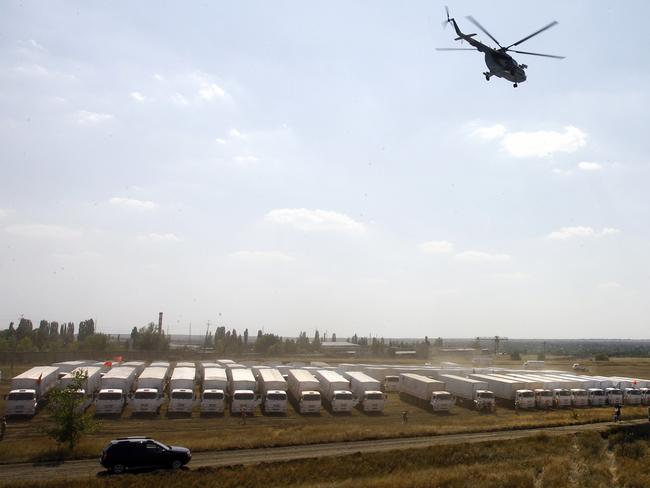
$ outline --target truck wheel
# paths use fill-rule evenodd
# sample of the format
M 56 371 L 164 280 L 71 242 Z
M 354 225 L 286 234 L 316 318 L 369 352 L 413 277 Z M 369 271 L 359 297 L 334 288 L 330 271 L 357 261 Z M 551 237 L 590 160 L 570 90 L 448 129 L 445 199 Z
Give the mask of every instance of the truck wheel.
M 171 463 L 171 467 L 173 470 L 177 470 L 181 468 L 182 464 L 180 460 L 176 459 Z
M 124 465 L 120 464 L 115 464 L 111 469 L 112 473 L 115 474 L 122 474 L 125 470 L 125 469 Z

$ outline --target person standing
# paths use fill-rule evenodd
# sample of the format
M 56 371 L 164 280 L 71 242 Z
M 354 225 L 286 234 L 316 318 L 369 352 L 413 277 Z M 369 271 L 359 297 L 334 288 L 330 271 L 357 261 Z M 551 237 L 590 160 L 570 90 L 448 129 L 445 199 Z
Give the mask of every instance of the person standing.
M 617 403 L 615 406 L 614 413 L 614 420 L 615 422 L 619 422 L 621 419 L 621 405 Z
M 7 425 L 6 416 L 3 416 L 0 422 L 0 440 L 1 442 L 4 438 L 6 433 Z
M 402 424 L 407 424 L 408 420 L 408 413 L 407 411 L 403 411 L 401 412 L 402 418 Z
M 241 411 L 241 422 L 239 422 L 243 425 L 246 425 L 246 417 L 247 415 L 246 410 L 246 406 L 242 406 Z

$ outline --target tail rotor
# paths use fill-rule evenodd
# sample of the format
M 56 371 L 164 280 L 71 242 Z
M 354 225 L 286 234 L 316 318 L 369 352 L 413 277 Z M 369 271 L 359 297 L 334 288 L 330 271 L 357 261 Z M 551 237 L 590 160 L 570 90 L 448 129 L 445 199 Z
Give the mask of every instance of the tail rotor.
M 446 20 L 443 20 L 442 25 L 443 28 L 446 28 L 449 23 L 451 23 L 450 15 L 449 11 L 448 6 L 445 6 L 446 18 Z

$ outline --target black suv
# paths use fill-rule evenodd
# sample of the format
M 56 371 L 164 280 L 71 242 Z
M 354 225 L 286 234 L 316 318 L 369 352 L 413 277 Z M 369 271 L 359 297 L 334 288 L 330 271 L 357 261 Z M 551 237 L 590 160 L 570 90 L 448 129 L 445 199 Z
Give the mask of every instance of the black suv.
M 123 473 L 127 469 L 166 467 L 177 469 L 188 463 L 191 459 L 191 452 L 187 448 L 175 446 L 169 446 L 148 437 L 127 437 L 112 440 L 102 452 L 100 464 L 115 474 Z

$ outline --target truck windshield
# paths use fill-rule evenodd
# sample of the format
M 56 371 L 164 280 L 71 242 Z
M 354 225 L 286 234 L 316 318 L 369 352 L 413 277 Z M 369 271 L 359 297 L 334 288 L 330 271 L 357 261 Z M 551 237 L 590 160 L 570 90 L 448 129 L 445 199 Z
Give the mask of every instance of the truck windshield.
M 609 389 L 607 393 L 610 395 L 620 395 L 622 394 L 621 390 L 615 389 L 611 389 L 610 391 Z
M 446 394 L 442 393 L 444 394 L 436 394 L 435 397 L 438 400 L 449 400 L 451 399 L 451 395 L 450 394 Z
M 603 396 L 603 392 L 600 390 L 593 390 L 595 391 L 591 391 L 591 395 L 594 396 Z
M 633 390 L 627 390 L 626 394 L 627 393 L 629 395 L 640 395 L 641 393 L 640 391 L 636 389 L 631 389 Z
M 134 396 L 135 399 L 144 399 L 142 400 L 156 399 L 158 395 L 157 394 L 156 392 L 136 392 Z
M 352 400 L 353 398 L 351 393 L 337 393 L 339 394 L 335 394 L 334 399 L 337 400 Z
M 543 392 L 539 392 L 539 395 L 543 397 L 548 397 L 552 396 L 552 393 L 549 391 L 541 391 Z
M 173 392 L 171 396 L 174 399 L 185 400 L 189 400 L 193 399 L 193 393 L 191 392 Z
M 580 390 L 576 391 L 574 391 L 571 393 L 575 396 L 586 396 L 586 391 Z
M 32 400 L 36 399 L 34 393 L 26 393 L 22 392 L 20 393 L 10 393 L 7 398 L 7 400 L 12 401 L 26 401 Z
M 530 398 L 534 396 L 533 393 L 533 392 L 528 391 L 526 392 L 522 392 L 520 395 L 521 397 L 526 398 Z
M 220 392 L 208 392 L 204 393 L 203 398 L 207 400 L 221 400 L 224 398 L 224 394 Z
M 110 393 L 101 393 L 98 395 L 98 399 L 101 400 L 121 400 L 122 398 L 122 394 L 120 393 L 112 392 Z
M 567 390 L 562 390 L 556 393 L 558 394 L 556 395 L 561 396 L 570 396 L 570 392 Z
M 307 394 L 302 397 L 303 402 L 304 401 L 320 401 L 320 395 L 314 394 Z
M 245 393 L 235 393 L 234 397 L 232 397 L 236 400 L 252 400 L 256 397 L 253 393 L 247 392 Z
M 395 376 L 388 376 L 385 378 L 385 382 L 388 383 L 395 383 L 399 382 L 399 377 Z
M 478 398 L 485 399 L 490 399 L 494 398 L 494 394 L 490 392 L 480 392 L 482 393 L 478 393 Z
M 286 400 L 287 397 L 285 393 L 271 393 L 266 396 L 266 398 L 269 400 L 280 400 L 278 401 Z
M 369 400 L 381 400 L 384 398 L 382 394 L 380 393 L 370 393 L 366 394 L 366 399 Z

